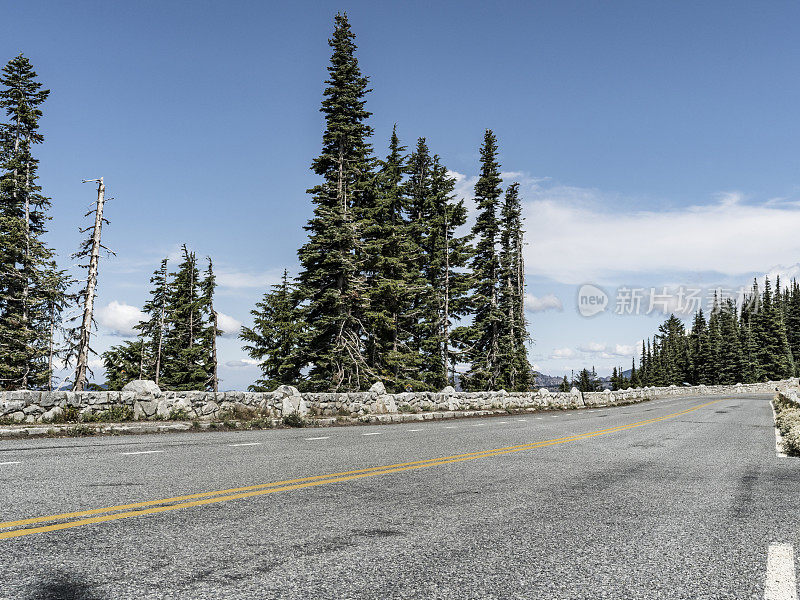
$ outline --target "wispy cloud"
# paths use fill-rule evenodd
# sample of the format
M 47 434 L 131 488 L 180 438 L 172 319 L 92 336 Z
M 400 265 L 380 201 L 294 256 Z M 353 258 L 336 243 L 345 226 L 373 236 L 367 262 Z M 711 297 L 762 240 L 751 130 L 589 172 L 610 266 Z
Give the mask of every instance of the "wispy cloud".
M 236 369 L 246 368 L 250 368 L 258 366 L 259 362 L 256 360 L 250 359 L 246 359 L 231 360 L 224 363 L 226 367 Z
M 531 294 L 525 294 L 525 310 L 532 313 L 543 312 L 549 310 L 563 311 L 563 305 L 560 299 L 552 293 L 541 297 L 537 297 Z
M 772 198 L 758 204 L 736 190 L 721 192 L 695 205 L 659 210 L 621 210 L 621 206 L 636 205 L 635 200 L 592 188 L 560 185 L 542 177 L 535 177 L 523 172 L 503 172 L 503 182 L 520 181 L 527 229 L 525 256 L 527 273 L 569 284 L 592 282 L 617 283 L 637 276 L 658 273 L 718 273 L 729 278 L 768 271 L 786 262 L 786 258 L 800 255 L 800 202 L 784 198 Z M 457 180 L 456 192 L 467 200 L 468 209 L 474 214 L 473 189 L 477 177 L 451 172 Z M 800 266 L 791 273 L 800 274 Z
M 271 270 L 258 272 L 236 271 L 227 271 L 221 270 L 216 275 L 216 281 L 220 288 L 240 289 L 253 288 L 267 290 L 270 286 L 280 283 L 283 272 L 282 269 L 273 269 Z

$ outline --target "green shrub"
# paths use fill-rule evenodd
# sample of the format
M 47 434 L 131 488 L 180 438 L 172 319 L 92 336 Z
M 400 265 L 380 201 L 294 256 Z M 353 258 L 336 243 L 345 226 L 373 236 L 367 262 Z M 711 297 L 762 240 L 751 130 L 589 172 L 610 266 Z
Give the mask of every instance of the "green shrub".
M 177 409 L 174 408 L 170 410 L 169 420 L 178 421 L 182 421 L 189 420 L 189 416 L 187 412 L 183 408 Z
M 776 425 L 782 435 L 786 435 L 792 426 L 800 423 L 800 408 L 783 408 L 776 411 Z
M 307 423 L 303 416 L 297 412 L 293 412 L 283 417 L 283 421 L 284 425 L 291 427 L 295 427 L 300 428 L 305 427 Z
M 126 406 L 115 406 L 108 410 L 93 414 L 89 413 L 84 414 L 81 419 L 84 422 L 111 422 L 128 421 L 133 419 L 133 408 Z
M 792 425 L 783 436 L 783 448 L 787 455 L 796 456 L 800 456 L 800 419 Z

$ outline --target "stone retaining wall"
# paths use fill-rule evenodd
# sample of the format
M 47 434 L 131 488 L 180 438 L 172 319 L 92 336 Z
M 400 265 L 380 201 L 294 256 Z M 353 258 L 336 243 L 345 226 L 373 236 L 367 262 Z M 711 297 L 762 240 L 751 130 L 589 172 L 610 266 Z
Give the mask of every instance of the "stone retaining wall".
M 501 409 L 561 409 L 606 406 L 638 402 L 664 396 L 717 395 L 757 393 L 773 393 L 779 389 L 797 388 L 800 383 L 797 378 L 783 381 L 730 386 L 650 387 L 614 391 L 581 393 L 577 390 L 555 393 L 544 390 L 536 392 L 457 392 L 451 388 L 436 392 L 415 392 L 387 394 L 379 382 L 369 392 L 339 393 L 302 393 L 290 386 L 282 386 L 272 392 L 174 392 L 170 391 L 72 392 L 13 391 L 0 393 L 0 422 L 47 423 L 62 420 L 66 411 L 76 412 L 82 418 L 112 410 L 125 410 L 136 420 L 153 420 L 173 418 L 207 420 L 262 417 L 281 418 L 293 413 L 326 417 L 342 415 L 353 417 L 384 414 Z

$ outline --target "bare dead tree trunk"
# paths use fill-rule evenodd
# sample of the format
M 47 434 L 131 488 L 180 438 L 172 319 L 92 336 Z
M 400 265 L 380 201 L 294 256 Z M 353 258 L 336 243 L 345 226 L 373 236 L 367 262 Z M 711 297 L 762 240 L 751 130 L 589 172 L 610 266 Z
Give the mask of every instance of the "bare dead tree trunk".
M 89 346 L 93 316 L 93 308 L 96 291 L 99 257 L 101 245 L 101 234 L 103 219 L 103 213 L 105 188 L 102 176 L 98 181 L 98 194 L 95 212 L 95 220 L 93 232 L 83 317 L 81 328 L 75 379 L 72 391 L 83 391 L 86 383 L 88 364 Z

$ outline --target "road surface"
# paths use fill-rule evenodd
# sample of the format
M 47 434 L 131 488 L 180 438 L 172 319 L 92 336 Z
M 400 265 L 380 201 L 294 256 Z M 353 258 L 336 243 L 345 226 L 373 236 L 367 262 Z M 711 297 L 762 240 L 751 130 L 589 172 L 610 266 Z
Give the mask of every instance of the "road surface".
M 777 457 L 769 396 L 663 399 L 624 407 L 376 426 L 63 439 L 1 441 L 0 449 L 0 598 L 140 599 L 145 598 L 404 598 L 649 599 L 746 598 L 796 600 L 796 556 L 800 555 L 800 459 Z

